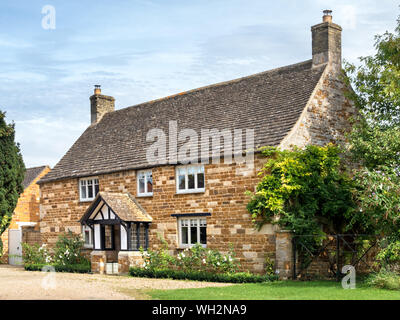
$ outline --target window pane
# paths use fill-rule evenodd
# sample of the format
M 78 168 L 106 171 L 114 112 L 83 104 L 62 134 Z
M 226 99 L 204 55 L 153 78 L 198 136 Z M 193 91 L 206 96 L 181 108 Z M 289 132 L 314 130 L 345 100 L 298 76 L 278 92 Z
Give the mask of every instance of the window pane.
M 86 199 L 87 198 L 86 187 L 87 186 L 83 185 L 81 187 L 81 197 L 82 199 Z
M 108 249 L 112 249 L 112 229 L 111 231 L 112 226 L 110 225 L 106 225 L 105 228 L 105 248 Z
M 90 183 L 88 183 L 88 197 L 89 199 L 94 197 L 93 194 L 93 185 Z M 89 181 L 87 182 L 92 182 L 90 181 Z
M 191 234 L 191 244 L 196 244 L 198 242 L 197 237 L 197 227 L 192 227 L 190 228 L 191 232 L 190 230 Z
M 202 227 L 204 226 L 200 227 L 200 243 L 202 244 L 206 244 L 206 227 Z
M 141 247 L 145 249 L 146 244 L 145 231 L 145 226 L 142 224 L 140 224 L 139 230 L 140 246 Z
M 188 189 L 195 189 L 195 176 L 193 174 L 189 174 L 191 175 L 188 175 Z
M 85 240 L 85 244 L 91 244 L 91 242 L 90 231 L 86 229 L 84 234 Z
M 148 173 L 147 178 L 147 191 L 148 193 L 152 193 L 153 191 L 153 184 L 152 173 L 150 173 L 152 172 Z
M 145 194 L 145 182 L 144 178 L 139 178 L 139 193 L 143 194 L 144 192 Z
M 183 175 L 179 175 L 178 178 L 178 188 L 181 190 L 185 190 L 186 186 L 185 188 L 185 176 Z
M 204 173 L 200 173 L 198 174 L 197 175 L 197 188 L 204 188 Z
M 181 230 L 182 230 L 181 233 L 182 231 L 181 238 L 182 244 L 189 244 L 188 241 L 188 227 L 182 227 Z
M 137 225 L 133 223 L 131 226 L 131 249 L 133 250 L 137 250 L 137 243 L 138 245 L 137 238 Z

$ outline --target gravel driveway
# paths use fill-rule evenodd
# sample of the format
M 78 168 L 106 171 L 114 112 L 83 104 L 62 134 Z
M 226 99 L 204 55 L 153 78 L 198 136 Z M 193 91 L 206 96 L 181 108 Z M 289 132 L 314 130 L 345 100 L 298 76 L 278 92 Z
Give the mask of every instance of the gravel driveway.
M 135 278 L 124 276 L 101 275 L 95 274 L 49 273 L 26 271 L 20 267 L 14 267 L 6 265 L 0 265 L 0 300 L 12 299 L 25 300 L 41 300 L 45 299 L 68 300 L 78 300 L 103 299 L 107 300 L 122 299 L 146 299 L 150 298 L 142 291 L 146 289 L 171 289 L 225 286 L 230 284 L 158 279 Z

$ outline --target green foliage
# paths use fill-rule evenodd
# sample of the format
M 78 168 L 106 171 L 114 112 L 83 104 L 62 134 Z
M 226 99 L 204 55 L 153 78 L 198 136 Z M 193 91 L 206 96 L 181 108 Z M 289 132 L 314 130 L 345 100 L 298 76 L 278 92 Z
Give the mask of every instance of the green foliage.
M 348 83 L 352 85 L 354 91 L 348 93 L 367 121 L 382 128 L 395 126 L 399 128 L 400 122 L 400 24 L 400 19 L 398 19 L 398 25 L 394 33 L 387 32 L 382 35 L 377 35 L 375 44 L 376 52 L 375 56 L 362 57 L 360 67 L 347 63 L 345 67 Z
M 216 250 L 207 249 L 198 244 L 181 252 L 177 256 L 173 256 L 168 253 L 168 246 L 164 239 L 161 249 L 158 251 L 147 250 L 147 253 L 141 249 L 142 255 L 144 262 L 144 268 L 150 270 L 170 269 L 177 270 L 181 270 L 186 272 L 197 271 L 206 271 L 216 273 L 228 273 L 237 271 L 239 265 L 232 247 L 230 247 L 228 254 L 223 254 Z
M 130 267 L 130 275 L 134 277 L 160 278 L 164 278 L 182 280 L 188 280 L 203 281 L 214 282 L 237 283 L 256 283 L 272 281 L 277 280 L 277 275 L 270 276 L 266 275 L 257 275 L 245 272 L 233 273 L 224 273 L 224 274 L 201 271 L 187 271 L 168 269 L 150 269 L 136 268 Z
M 70 265 L 81 264 L 87 260 L 82 254 L 82 250 L 84 246 L 84 242 L 79 234 L 75 234 L 70 231 L 67 233 L 65 233 L 59 236 L 55 246 L 54 259 L 55 263 L 62 265 Z
M 400 79 L 400 18 L 395 32 L 376 36 L 375 55 L 361 58 L 361 66 L 357 67 L 351 64 L 346 64 L 346 81 L 355 90 L 348 93 L 350 97 L 360 112 L 360 116 L 350 135 L 350 148 L 353 159 L 363 166 L 355 175 L 356 192 L 354 198 L 360 208 L 353 216 L 352 222 L 360 223 L 370 232 L 383 235 L 385 244 L 378 256 L 384 268 L 396 260 L 400 260 L 398 248 L 398 241 L 400 241 L 400 172 Z
M 80 266 L 85 265 L 90 267 L 90 261 L 82 255 L 82 251 L 84 242 L 82 241 L 81 236 L 73 233 L 70 231 L 59 236 L 55 246 L 54 250 L 50 251 L 44 243 L 41 247 L 37 244 L 30 245 L 26 243 L 22 243 L 23 249 L 23 259 L 24 265 L 28 266 L 51 265 L 56 266 L 60 270 L 69 270 L 69 268 L 74 268 L 74 266 Z
M 86 263 L 70 265 L 49 264 L 25 264 L 24 266 L 25 270 L 30 271 L 42 271 L 44 266 L 52 266 L 54 267 L 56 272 L 80 273 L 91 273 L 91 267 L 90 263 Z
M 391 242 L 387 243 L 383 243 L 383 247 L 379 252 L 377 256 L 377 258 L 383 268 L 384 269 L 389 271 L 399 272 L 400 270 L 400 241 L 398 240 L 392 240 Z
M 275 262 L 267 255 L 265 259 L 265 271 L 266 275 L 272 276 L 275 275 Z
M 26 264 L 47 264 L 52 263 L 53 259 L 53 257 L 52 256 L 44 243 L 41 247 L 39 244 L 30 245 L 26 243 L 22 243 L 23 250 L 23 254 L 22 257 L 25 265 Z
M 247 192 L 251 199 L 247 206 L 248 211 L 252 214 L 253 222 L 259 227 L 266 223 L 278 224 L 281 228 L 292 231 L 298 234 L 307 235 L 323 236 L 324 232 L 335 233 L 340 233 L 346 229 L 348 220 L 354 210 L 355 205 L 352 199 L 352 181 L 346 173 L 342 172 L 341 163 L 339 156 L 340 151 L 338 147 L 331 145 L 320 147 L 311 145 L 302 150 L 298 149 L 281 151 L 275 148 L 268 147 L 262 150 L 263 154 L 269 158 L 263 169 L 259 174 L 262 178 L 256 189 L 255 193 Z
M 24 178 L 25 169 L 19 145 L 15 143 L 15 132 L 13 124 L 7 124 L 5 121 L 5 114 L 0 111 L 0 236 L 8 227 L 12 219 L 12 215 L 17 203 L 19 196 L 23 191 L 22 183 Z M 0 257 L 2 256 L 3 250 L 3 245 L 0 237 Z
M 360 116 L 350 135 L 351 151 L 354 159 L 371 170 L 380 166 L 398 166 L 400 155 L 400 43 L 400 18 L 395 33 L 386 32 L 382 35 L 377 35 L 375 45 L 376 51 L 375 55 L 360 58 L 361 65 L 357 67 L 350 63 L 345 64 L 345 80 L 354 90 L 348 92 L 348 95 L 360 112 Z
M 398 164 L 400 156 L 400 127 L 394 127 L 382 129 L 378 126 L 369 125 L 365 120 L 361 119 L 358 123 L 354 125 L 349 137 L 351 144 L 350 149 L 353 160 L 354 161 L 370 169 L 376 168 L 382 166 L 387 166 L 396 167 Z
M 360 209 L 354 213 L 351 220 L 351 224 L 355 222 L 363 225 L 368 232 L 386 236 L 390 240 L 400 240 L 400 175 L 398 171 L 387 167 L 382 167 L 379 169 L 371 170 L 365 168 L 357 172 L 354 178 L 356 187 L 356 191 L 354 197 Z
M 365 283 L 368 286 L 383 289 L 396 290 L 400 290 L 400 277 L 397 273 L 388 271 L 384 269 L 383 268 L 380 272 L 371 274 L 366 280 Z

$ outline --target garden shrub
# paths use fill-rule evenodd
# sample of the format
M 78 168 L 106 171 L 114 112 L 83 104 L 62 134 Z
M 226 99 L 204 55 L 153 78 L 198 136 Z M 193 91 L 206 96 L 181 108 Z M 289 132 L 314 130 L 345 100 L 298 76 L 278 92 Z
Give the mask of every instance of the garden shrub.
M 400 290 L 400 275 L 394 272 L 388 271 L 384 269 L 381 269 L 381 271 L 377 273 L 372 273 L 365 281 L 366 285 L 373 287 L 384 289 L 395 290 Z
M 91 271 L 90 261 L 82 255 L 82 251 L 84 242 L 82 240 L 80 235 L 73 233 L 70 231 L 59 236 L 53 252 L 47 249 L 46 243 L 41 246 L 37 244 L 30 245 L 26 243 L 23 243 L 23 254 L 22 256 L 25 269 L 31 271 L 40 271 L 46 265 L 54 267 L 56 271 L 63 272 L 77 272 L 86 273 Z
M 215 273 L 229 273 L 236 272 L 239 267 L 239 263 L 235 256 L 234 250 L 231 245 L 228 254 L 223 254 L 216 250 L 207 249 L 198 244 L 184 250 L 175 257 L 168 253 L 168 245 L 162 238 L 162 248 L 158 251 L 147 250 L 147 252 L 141 250 L 145 269 L 153 270 L 168 269 L 188 272 L 197 271 L 203 271 Z
M 55 246 L 54 259 L 55 263 L 61 265 L 73 265 L 78 264 L 87 263 L 87 259 L 82 255 L 82 250 L 84 246 L 84 242 L 82 239 L 81 235 L 72 233 L 70 230 L 68 233 L 65 233 L 59 236 Z
M 66 265 L 52 264 L 25 264 L 24 266 L 25 270 L 30 271 L 42 271 L 44 266 L 50 266 L 54 267 L 55 271 L 58 272 L 80 273 L 89 273 L 91 272 L 91 268 L 90 264 L 85 263 L 83 264 Z
M 24 262 L 24 264 L 47 264 L 52 263 L 53 259 L 53 258 L 48 249 L 47 248 L 46 243 L 39 247 L 39 244 L 36 244 L 30 245 L 26 243 L 22 243 L 23 251 L 22 257 Z
M 187 272 L 181 270 L 165 269 L 150 269 L 134 267 L 130 267 L 130 275 L 134 277 L 159 278 L 163 278 L 179 280 L 187 280 L 204 281 L 213 282 L 236 283 L 258 283 L 272 281 L 277 280 L 279 276 L 273 275 L 257 275 L 246 272 L 228 273 L 216 273 L 201 271 L 191 271 Z

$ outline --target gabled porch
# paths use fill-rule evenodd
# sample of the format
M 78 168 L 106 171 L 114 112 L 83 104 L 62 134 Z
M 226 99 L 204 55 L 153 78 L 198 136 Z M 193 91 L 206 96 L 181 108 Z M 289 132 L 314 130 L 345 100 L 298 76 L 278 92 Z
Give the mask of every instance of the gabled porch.
M 91 254 L 92 272 L 97 273 L 128 273 L 130 265 L 142 263 L 140 248 L 147 250 L 149 243 L 149 228 L 152 218 L 140 205 L 132 195 L 128 193 L 119 193 L 99 192 L 81 219 L 80 223 L 87 226 L 92 230 L 91 234 L 92 236 L 93 250 Z

